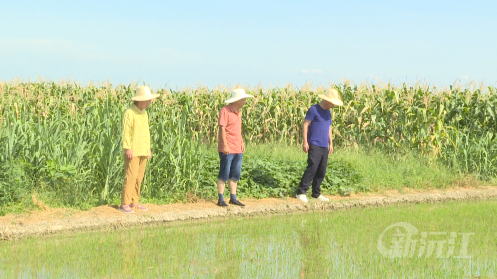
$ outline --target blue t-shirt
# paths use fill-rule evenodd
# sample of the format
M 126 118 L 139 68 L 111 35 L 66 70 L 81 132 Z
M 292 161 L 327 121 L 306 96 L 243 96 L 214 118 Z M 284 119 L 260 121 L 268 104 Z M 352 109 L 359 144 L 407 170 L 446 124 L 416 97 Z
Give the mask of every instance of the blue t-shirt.
M 306 115 L 305 119 L 311 121 L 310 126 L 309 124 L 307 139 L 309 144 L 327 148 L 329 147 L 329 130 L 332 123 L 330 110 L 324 110 L 318 103 L 309 109 Z

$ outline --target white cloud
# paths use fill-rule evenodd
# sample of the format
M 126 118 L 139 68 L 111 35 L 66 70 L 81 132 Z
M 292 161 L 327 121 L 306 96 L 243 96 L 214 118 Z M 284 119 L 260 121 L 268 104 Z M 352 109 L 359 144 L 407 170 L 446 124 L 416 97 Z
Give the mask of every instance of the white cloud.
M 301 72 L 301 73 L 305 73 L 303 74 L 310 72 L 306 69 L 302 69 Z
M 321 74 L 322 72 L 322 70 L 320 69 L 316 69 L 312 71 L 312 73 L 316 73 Z

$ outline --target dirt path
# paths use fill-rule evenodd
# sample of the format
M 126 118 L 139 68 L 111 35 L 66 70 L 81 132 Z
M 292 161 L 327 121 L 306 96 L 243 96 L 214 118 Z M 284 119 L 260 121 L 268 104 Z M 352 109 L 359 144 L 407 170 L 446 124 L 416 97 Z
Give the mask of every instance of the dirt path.
M 497 187 L 482 187 L 478 188 L 454 188 L 442 190 L 420 191 L 406 190 L 401 193 L 397 191 L 387 191 L 383 193 L 354 195 L 350 197 L 326 196 L 332 200 L 326 203 L 310 200 L 309 204 L 304 204 L 294 198 L 282 199 L 242 200 L 247 205 L 243 208 L 232 206 L 225 208 L 220 208 L 212 201 L 202 201 L 197 203 L 160 205 L 147 204 L 148 211 L 125 214 L 118 211 L 116 206 L 100 206 L 87 211 L 77 211 L 65 209 L 51 209 L 18 215 L 10 214 L 0 218 L 0 239 L 9 240 L 26 237 L 49 235 L 67 232 L 109 229 L 116 229 L 139 225 L 147 225 L 165 223 L 174 221 L 203 219 L 217 217 L 244 216 L 250 216 L 262 214 L 279 214 L 295 212 L 335 210 L 347 209 L 357 207 L 374 207 L 399 204 L 439 202 L 455 200 L 479 200 L 497 198 Z

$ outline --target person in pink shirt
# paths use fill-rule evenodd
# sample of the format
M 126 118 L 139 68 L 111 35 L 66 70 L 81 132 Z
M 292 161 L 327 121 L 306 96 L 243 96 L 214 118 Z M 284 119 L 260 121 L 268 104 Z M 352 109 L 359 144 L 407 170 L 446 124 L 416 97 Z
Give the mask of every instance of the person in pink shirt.
M 228 182 L 230 197 L 229 203 L 240 206 L 245 206 L 236 197 L 237 182 L 240 178 L 242 163 L 242 159 L 245 147 L 241 132 L 242 122 L 240 109 L 246 104 L 246 98 L 254 96 L 246 94 L 243 89 L 236 89 L 232 91 L 232 97 L 224 102 L 228 104 L 222 108 L 219 114 L 219 118 L 218 123 L 219 127 L 218 140 L 218 150 L 220 158 L 220 169 L 217 182 L 218 194 L 219 197 L 217 206 L 228 206 L 224 200 L 225 183 Z

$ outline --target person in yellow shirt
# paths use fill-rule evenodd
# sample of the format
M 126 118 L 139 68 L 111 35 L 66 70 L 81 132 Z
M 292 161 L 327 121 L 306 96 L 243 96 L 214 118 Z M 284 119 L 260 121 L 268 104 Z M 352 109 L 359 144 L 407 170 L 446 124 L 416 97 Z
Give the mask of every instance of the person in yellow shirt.
M 123 185 L 121 205 L 118 210 L 127 213 L 133 213 L 135 208 L 143 211 L 148 209 L 138 203 L 140 192 L 141 183 L 144 176 L 146 163 L 152 156 L 150 145 L 150 133 L 148 121 L 148 115 L 146 110 L 150 105 L 152 100 L 160 96 L 157 94 L 152 94 L 148 86 L 138 86 L 135 95 L 131 100 L 135 102 L 125 111 L 123 118 L 122 140 L 124 157 L 125 180 Z

